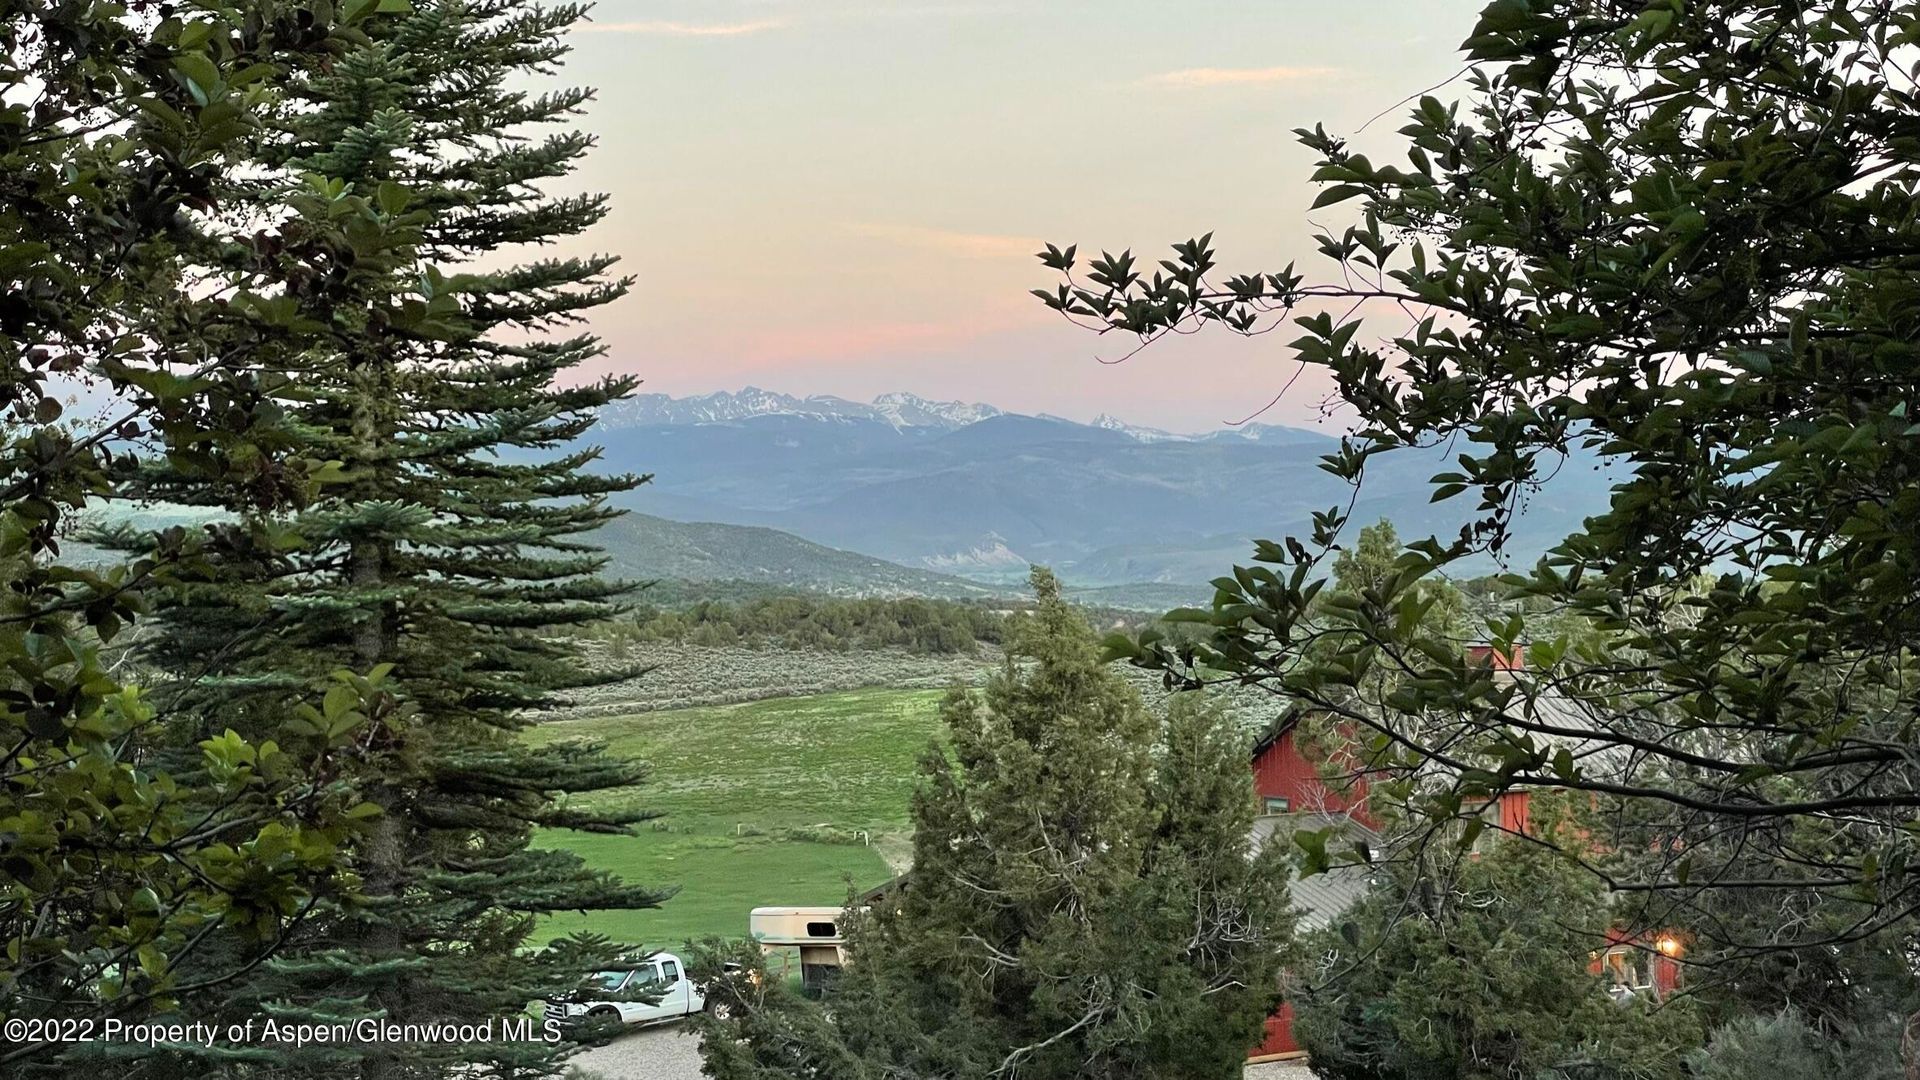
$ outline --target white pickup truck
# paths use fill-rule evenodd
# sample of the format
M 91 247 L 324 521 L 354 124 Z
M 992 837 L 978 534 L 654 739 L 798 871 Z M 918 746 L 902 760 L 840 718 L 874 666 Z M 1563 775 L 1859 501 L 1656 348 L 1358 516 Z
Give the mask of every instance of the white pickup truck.
M 698 1013 L 706 1008 L 706 997 L 687 975 L 683 962 L 674 954 L 663 952 L 654 954 L 633 968 L 598 972 L 593 979 L 593 989 L 576 1000 L 549 1002 L 547 1008 L 564 1022 L 635 1026 L 656 1024 Z M 620 1000 L 643 997 L 651 1000 Z

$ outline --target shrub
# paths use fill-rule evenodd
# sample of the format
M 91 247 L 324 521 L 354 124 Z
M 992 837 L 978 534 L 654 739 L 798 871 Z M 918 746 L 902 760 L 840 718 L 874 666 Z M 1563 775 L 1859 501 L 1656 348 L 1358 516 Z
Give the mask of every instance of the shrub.
M 1296 1035 L 1325 1080 L 1654 1080 L 1680 1077 L 1683 1056 L 1702 1042 L 1697 1013 L 1686 1000 L 1615 1002 L 1588 968 L 1596 938 L 1608 923 L 1604 895 L 1585 873 L 1535 845 L 1509 841 L 1442 870 L 1388 869 L 1341 923 L 1314 936 L 1305 952 L 1319 959 L 1305 974 L 1306 989 L 1294 995 Z
M 1849 1080 L 1902 1080 L 1904 1073 L 1899 1057 L 1899 1023 L 1891 1015 L 1872 1025 L 1828 1033 L 1815 1029 L 1796 1011 L 1786 1010 L 1774 1015 L 1739 1017 L 1715 1030 L 1707 1046 L 1688 1056 L 1688 1069 L 1697 1080 L 1827 1080 L 1841 1076 Z

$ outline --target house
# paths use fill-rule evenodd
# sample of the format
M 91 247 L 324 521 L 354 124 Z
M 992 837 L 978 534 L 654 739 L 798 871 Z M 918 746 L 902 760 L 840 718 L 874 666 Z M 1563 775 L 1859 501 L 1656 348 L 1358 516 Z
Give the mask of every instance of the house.
M 1298 712 L 1288 714 L 1252 748 L 1251 766 L 1262 813 L 1255 826 L 1256 845 L 1283 829 L 1338 827 L 1357 839 L 1378 839 L 1382 824 L 1368 805 L 1369 777 L 1356 756 L 1307 735 Z M 1608 979 L 1617 992 L 1664 995 L 1679 986 L 1684 942 L 1677 933 L 1637 934 L 1614 932 L 1595 950 L 1589 970 Z M 1535 737 L 1559 744 L 1585 769 L 1619 771 L 1627 766 L 1616 743 L 1583 735 L 1600 730 L 1591 717 L 1565 697 L 1548 688 L 1515 705 L 1533 723 L 1546 730 Z M 1292 891 L 1303 931 L 1328 926 L 1362 896 L 1370 881 L 1365 867 L 1343 866 L 1292 882 Z M 1522 789 L 1497 795 L 1487 816 L 1486 840 L 1529 832 L 1531 795 Z M 1302 1055 L 1292 1033 L 1292 1007 L 1284 1002 L 1266 1022 L 1264 1039 L 1250 1054 L 1250 1060 L 1276 1060 Z M 1496 679 L 1510 679 L 1525 668 L 1524 652 L 1482 645 L 1468 648 L 1468 661 L 1490 665 Z
M 1324 755 L 1308 745 L 1297 713 L 1290 713 L 1251 749 L 1255 794 L 1262 808 L 1253 832 L 1256 849 L 1282 830 L 1339 828 L 1363 839 L 1376 835 L 1379 824 L 1367 805 L 1368 787 L 1365 773 L 1342 775 L 1318 762 Z M 1368 888 L 1369 876 L 1364 867 L 1342 866 L 1291 882 L 1291 895 L 1299 914 L 1299 929 L 1312 930 L 1324 927 L 1358 901 Z M 1262 1042 L 1250 1051 L 1249 1061 L 1283 1060 L 1303 1054 L 1292 1033 L 1292 1005 L 1284 1001 L 1266 1021 Z

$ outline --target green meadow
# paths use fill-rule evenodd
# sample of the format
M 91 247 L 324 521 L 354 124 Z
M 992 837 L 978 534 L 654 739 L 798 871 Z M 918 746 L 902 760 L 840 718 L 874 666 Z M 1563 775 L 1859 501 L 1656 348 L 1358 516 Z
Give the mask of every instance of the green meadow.
M 631 837 L 546 831 L 536 843 L 573 849 L 595 866 L 645 885 L 678 887 L 678 893 L 657 909 L 556 915 L 545 926 L 548 937 L 586 929 L 633 944 L 666 947 L 709 935 L 744 937 L 753 906 L 839 904 L 850 888 L 877 885 L 893 875 L 882 852 L 903 852 L 916 763 L 938 731 L 939 690 L 900 691 L 875 689 L 730 705 L 552 722 L 529 731 L 529 742 L 582 738 L 604 741 L 615 755 L 646 762 L 651 770 L 645 785 L 614 797 L 663 813 Z

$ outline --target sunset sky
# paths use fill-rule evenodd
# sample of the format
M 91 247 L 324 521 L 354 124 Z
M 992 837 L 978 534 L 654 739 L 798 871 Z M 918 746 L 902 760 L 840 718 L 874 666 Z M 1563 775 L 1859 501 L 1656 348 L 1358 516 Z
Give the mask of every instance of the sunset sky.
M 1097 363 L 1131 346 L 1069 327 L 1027 294 L 1055 280 L 1030 256 L 1043 240 L 1161 255 L 1167 243 L 1214 230 L 1225 268 L 1274 270 L 1295 259 L 1308 272 L 1325 272 L 1308 245 L 1311 159 L 1290 130 L 1319 123 L 1350 136 L 1384 110 L 1355 141 L 1368 152 L 1398 155 L 1399 100 L 1453 76 L 1479 0 L 1351 0 L 1347 3 L 834 2 L 830 0 L 601 0 L 564 74 L 600 89 L 587 123 L 602 140 L 578 183 L 614 194 L 615 210 L 587 245 L 621 255 L 637 289 L 593 321 L 612 348 L 607 367 L 641 375 L 648 390 L 685 394 L 746 386 L 863 398 L 894 389 L 1085 419 L 1101 412 L 1176 430 L 1209 430 L 1265 405 L 1293 371 L 1282 334 L 1249 341 L 1218 333 L 1166 342 L 1120 366 Z M 1300 424 L 1314 413 L 1325 387 L 1305 379 L 1262 420 Z

